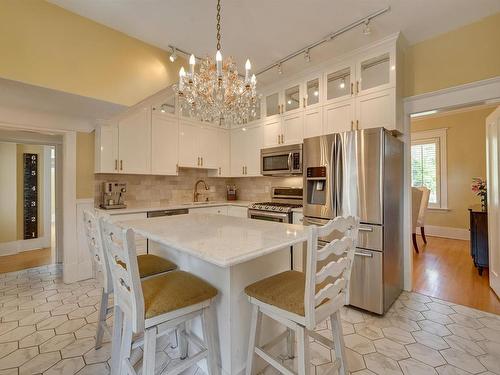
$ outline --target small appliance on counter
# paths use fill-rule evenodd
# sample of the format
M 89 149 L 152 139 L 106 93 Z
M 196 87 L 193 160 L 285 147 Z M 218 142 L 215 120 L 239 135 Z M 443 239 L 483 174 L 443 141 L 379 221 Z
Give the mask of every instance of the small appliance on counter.
M 229 185 L 231 186 L 227 186 L 227 200 L 229 201 L 233 201 L 237 200 L 237 187 L 234 185 Z
M 104 209 L 113 209 L 126 208 L 126 204 L 124 202 L 124 195 L 127 191 L 127 184 L 119 182 L 103 182 L 101 201 L 100 207 Z

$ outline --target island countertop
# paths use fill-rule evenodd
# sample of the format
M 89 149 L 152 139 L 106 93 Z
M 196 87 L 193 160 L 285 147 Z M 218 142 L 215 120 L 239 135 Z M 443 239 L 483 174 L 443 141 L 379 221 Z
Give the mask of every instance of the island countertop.
M 124 226 L 132 228 L 136 233 L 160 244 L 184 252 L 220 267 L 230 267 L 256 258 L 307 240 L 307 228 L 300 225 L 278 223 L 253 219 L 212 214 L 194 214 L 136 220 L 128 220 L 120 223 Z

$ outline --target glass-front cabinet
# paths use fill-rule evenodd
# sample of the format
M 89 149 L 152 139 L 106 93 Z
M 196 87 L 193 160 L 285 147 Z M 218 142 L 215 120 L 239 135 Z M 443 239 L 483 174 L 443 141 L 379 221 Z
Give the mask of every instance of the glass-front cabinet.
M 312 106 L 320 103 L 321 90 L 320 89 L 320 79 L 318 78 L 312 78 L 314 79 L 307 80 L 305 84 L 306 91 L 306 95 L 304 99 L 304 107 L 310 107 Z
M 330 72 L 326 73 L 325 79 L 326 83 L 326 102 L 334 102 L 350 98 L 354 93 L 354 79 L 354 66 L 349 65 L 339 67 Z
M 281 113 L 281 104 L 279 91 L 265 96 L 266 112 L 266 117 L 277 115 Z
M 281 112 L 283 113 L 287 112 L 286 113 L 299 109 L 301 106 L 301 102 L 302 96 L 300 84 L 298 84 L 293 86 L 286 89 L 285 88 L 284 95 L 284 111 Z
M 356 91 L 359 95 L 371 93 L 380 90 L 392 87 L 395 85 L 395 63 L 394 54 L 387 52 L 382 53 L 376 53 L 365 56 L 358 61 L 357 66 L 357 73 Z

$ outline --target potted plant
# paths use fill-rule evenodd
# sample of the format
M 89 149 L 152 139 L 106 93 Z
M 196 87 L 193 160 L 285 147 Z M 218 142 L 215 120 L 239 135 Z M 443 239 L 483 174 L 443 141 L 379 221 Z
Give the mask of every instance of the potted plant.
M 472 179 L 471 191 L 481 198 L 481 206 L 483 211 L 487 211 L 487 193 L 486 180 L 485 180 L 481 178 L 477 177 Z

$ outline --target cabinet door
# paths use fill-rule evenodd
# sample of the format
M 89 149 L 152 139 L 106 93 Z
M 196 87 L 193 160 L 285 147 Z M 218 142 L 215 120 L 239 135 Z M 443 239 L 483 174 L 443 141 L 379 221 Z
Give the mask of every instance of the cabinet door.
M 199 127 L 195 125 L 181 121 L 179 127 L 179 166 L 188 167 L 200 167 L 201 165 L 200 153 L 198 147 Z
M 307 110 L 313 108 L 318 107 L 322 104 L 323 100 L 322 79 L 318 76 L 313 76 L 305 80 L 304 87 L 304 94 L 302 106 Z
M 246 131 L 241 130 L 244 128 L 239 128 L 231 130 L 230 150 L 231 152 L 230 162 L 231 164 L 231 176 L 237 177 L 243 176 L 244 172 L 244 167 L 246 155 Z
M 151 126 L 152 138 L 151 136 L 152 150 L 151 172 L 155 175 L 177 175 L 178 155 L 179 133 L 179 126 L 177 117 L 169 115 L 161 115 L 153 112 L 152 117 Z
M 119 168 L 121 173 L 138 174 L 147 174 L 151 173 L 151 121 L 149 108 L 141 108 L 129 114 L 119 122 L 119 152 L 120 166 Z
M 302 98 L 304 97 L 303 90 L 300 84 L 297 84 L 292 86 L 285 89 L 284 94 L 284 109 L 281 113 L 287 114 L 298 111 L 303 107 Z
M 267 147 L 279 145 L 281 143 L 280 139 L 282 132 L 282 127 L 281 125 L 282 121 L 281 116 L 274 116 L 273 118 L 269 119 L 264 123 L 263 130 L 263 143 L 264 147 Z
M 385 90 L 366 95 L 360 96 L 356 98 L 356 118 L 359 122 L 356 128 L 363 129 L 381 127 L 391 130 L 396 129 L 396 115 L 395 88 Z
M 218 146 L 217 150 L 218 154 L 218 158 L 217 165 L 218 165 L 217 176 L 226 177 L 230 176 L 230 131 L 221 129 L 218 132 Z
M 199 154 L 201 158 L 201 167 L 206 168 L 211 168 L 215 169 L 218 165 L 218 148 L 219 144 L 218 139 L 218 133 L 216 128 L 204 126 L 199 128 L 198 135 L 198 142 Z
M 270 117 L 272 116 L 279 115 L 281 112 L 281 101 L 280 94 L 277 92 L 265 96 L 266 117 Z
M 118 173 L 119 169 L 118 156 L 118 125 L 102 125 L 96 131 L 95 150 L 96 154 L 95 161 L 95 173 Z
M 304 114 L 304 138 L 318 136 L 322 135 L 323 123 L 323 108 L 319 107 L 314 108 L 306 110 Z
M 245 141 L 246 139 L 245 150 L 246 148 L 245 157 L 245 161 L 246 171 L 245 175 L 250 176 L 257 176 L 261 175 L 260 166 L 260 151 L 262 147 L 263 139 L 262 127 L 252 127 L 254 128 L 249 128 L 244 132 L 246 136 Z
M 247 207 L 237 206 L 228 206 L 227 209 L 228 210 L 227 214 L 228 216 L 239 217 L 244 217 L 244 218 L 248 217 L 248 209 Z
M 356 86 L 358 95 L 362 95 L 372 93 L 376 91 L 386 89 L 395 86 L 395 57 L 393 52 L 372 52 L 359 60 L 356 66 L 356 75 L 357 79 Z
M 290 144 L 301 143 L 303 140 L 304 116 L 304 112 L 300 112 L 289 115 L 283 116 L 282 123 L 282 138 L 284 143 Z
M 225 206 L 218 206 L 214 207 L 201 207 L 191 208 L 189 209 L 189 213 L 205 214 L 212 214 L 227 215 L 227 207 Z
M 323 119 L 324 123 L 323 126 L 323 130 L 324 134 L 328 134 L 335 133 L 352 130 L 353 126 L 354 110 L 354 100 L 347 100 L 347 101 L 336 103 L 334 103 L 324 107 Z
M 331 103 L 343 101 L 353 96 L 355 92 L 355 66 L 351 64 L 343 64 L 345 65 L 340 65 L 329 71 L 325 75 L 325 94 L 326 102 Z

